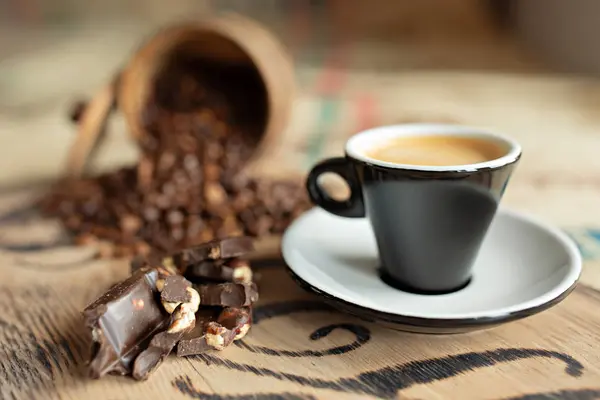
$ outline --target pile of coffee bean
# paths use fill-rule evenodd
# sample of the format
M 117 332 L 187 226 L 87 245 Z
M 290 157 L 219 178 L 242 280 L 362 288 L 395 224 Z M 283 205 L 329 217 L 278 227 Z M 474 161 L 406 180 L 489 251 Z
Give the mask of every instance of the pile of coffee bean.
M 248 97 L 248 93 L 259 94 L 265 89 L 256 86 L 252 70 L 217 69 L 188 60 L 174 58 L 157 80 L 142 117 L 145 134 L 140 140 L 141 155 L 138 164 L 100 176 L 59 182 L 40 204 L 44 214 L 59 218 L 80 244 L 97 244 L 101 255 L 107 257 L 124 257 L 148 253 L 152 250 L 170 252 L 216 238 L 242 234 L 254 237 L 282 233 L 291 221 L 311 205 L 300 182 L 253 178 L 244 173 L 244 168 L 256 146 L 260 129 L 264 124 L 259 107 L 260 102 Z

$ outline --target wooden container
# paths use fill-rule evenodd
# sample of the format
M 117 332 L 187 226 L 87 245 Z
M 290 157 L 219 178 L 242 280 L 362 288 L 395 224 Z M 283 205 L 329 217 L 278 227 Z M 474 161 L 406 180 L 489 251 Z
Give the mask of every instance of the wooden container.
M 180 23 L 164 28 L 149 39 L 135 52 L 123 70 L 92 99 L 81 117 L 78 134 L 68 156 L 66 174 L 72 177 L 82 176 L 91 154 L 101 141 L 104 126 L 116 103 L 118 110 L 123 113 L 133 139 L 139 139 L 144 133 L 142 121 L 144 108 L 150 95 L 155 79 L 165 65 L 175 53 L 194 56 L 214 65 L 248 67 L 256 70 L 256 78 L 263 89 L 260 94 L 248 92 L 248 101 L 260 103 L 260 114 L 257 118 L 261 125 L 247 131 L 256 136 L 256 147 L 248 164 L 249 168 L 268 151 L 276 145 L 278 137 L 287 124 L 294 99 L 294 73 L 291 59 L 278 40 L 257 23 L 237 15 L 229 14 L 199 21 Z

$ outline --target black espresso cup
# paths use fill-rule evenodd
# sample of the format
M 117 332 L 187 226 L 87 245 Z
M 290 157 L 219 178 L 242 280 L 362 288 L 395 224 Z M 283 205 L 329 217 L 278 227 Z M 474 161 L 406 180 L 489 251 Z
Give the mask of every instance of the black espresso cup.
M 362 132 L 348 139 L 345 148 L 345 157 L 327 159 L 314 166 L 308 176 L 306 184 L 310 199 L 323 209 L 338 216 L 353 218 L 367 217 L 370 221 L 377 243 L 381 265 L 381 277 L 387 284 L 402 290 L 427 294 L 449 293 L 465 287 L 470 281 L 472 267 L 513 170 L 520 159 L 521 148 L 514 140 L 497 134 L 469 127 L 441 124 L 408 124 L 375 128 Z M 346 181 L 350 190 L 350 196 L 344 201 L 334 200 L 319 184 L 319 177 L 325 173 L 336 173 Z M 410 162 L 396 162 L 408 158 Z M 460 160 L 477 160 L 471 163 Z M 445 160 L 455 160 L 447 165 Z

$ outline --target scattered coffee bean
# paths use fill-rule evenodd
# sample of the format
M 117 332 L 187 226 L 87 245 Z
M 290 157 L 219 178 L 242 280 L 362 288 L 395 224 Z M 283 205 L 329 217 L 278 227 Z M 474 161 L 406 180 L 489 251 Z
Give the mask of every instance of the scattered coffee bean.
M 95 177 L 59 182 L 41 202 L 42 211 L 47 215 L 58 217 L 66 228 L 77 237 L 86 235 L 86 240 L 78 240 L 80 244 L 101 241 L 100 255 L 107 258 L 146 254 L 153 250 L 170 253 L 212 239 L 234 235 L 262 236 L 282 233 L 298 214 L 311 206 L 301 182 L 279 181 L 252 178 L 242 173 L 255 148 L 260 124 L 256 116 L 260 114 L 246 97 L 248 83 L 243 78 L 250 72 L 237 70 L 234 74 L 223 70 L 214 71 L 204 63 L 201 67 L 188 60 L 178 60 L 160 75 L 143 113 L 145 133 L 139 142 L 141 154 L 137 165 Z

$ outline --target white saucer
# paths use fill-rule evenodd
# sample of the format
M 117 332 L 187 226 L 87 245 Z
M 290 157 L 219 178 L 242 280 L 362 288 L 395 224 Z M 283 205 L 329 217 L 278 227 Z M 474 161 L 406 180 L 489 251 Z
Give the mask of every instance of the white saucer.
M 353 219 L 337 217 L 315 207 L 296 220 L 283 236 L 282 251 L 292 276 L 302 287 L 323 297 L 335 307 L 367 319 L 385 323 L 397 329 L 417 332 L 438 333 L 460 332 L 485 328 L 536 314 L 562 301 L 575 287 L 581 272 L 581 257 L 576 244 L 558 229 L 519 213 L 505 209 L 499 210 L 485 239 L 473 270 L 473 278 L 468 286 L 457 292 L 441 295 L 423 295 L 404 292 L 390 287 L 379 279 L 377 249 L 370 225 L 366 219 Z

